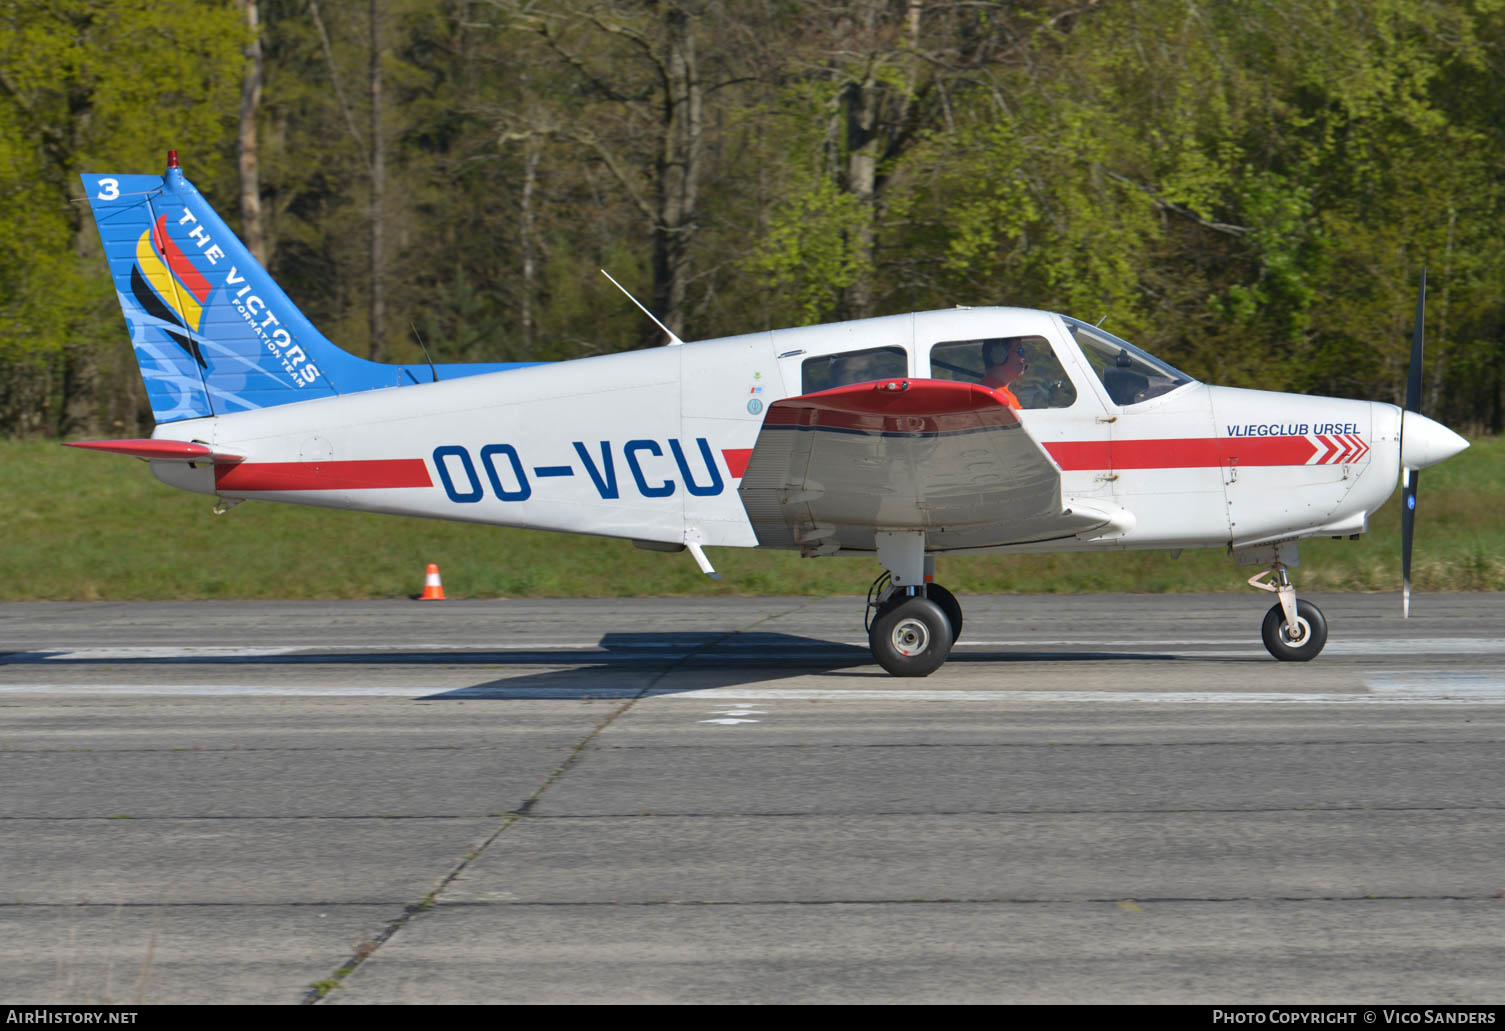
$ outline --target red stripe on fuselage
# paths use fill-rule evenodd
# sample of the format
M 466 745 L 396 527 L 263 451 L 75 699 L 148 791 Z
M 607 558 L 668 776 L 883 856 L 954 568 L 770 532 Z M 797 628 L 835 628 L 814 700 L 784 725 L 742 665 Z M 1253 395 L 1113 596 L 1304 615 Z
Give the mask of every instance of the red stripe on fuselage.
M 433 484 L 423 459 L 397 459 L 393 460 L 370 460 L 273 463 L 247 462 L 232 466 L 216 466 L 216 488 L 225 491 L 287 491 L 371 489 L 429 487 Z
M 187 288 L 201 305 L 206 299 L 211 289 L 211 284 L 169 237 L 165 229 L 166 215 L 160 217 L 153 229 L 153 240 L 157 253 L 161 255 L 173 273 Z
M 1205 468 L 1225 465 L 1260 466 L 1303 465 L 1319 450 L 1304 436 L 1246 438 L 1182 438 L 1143 440 L 1046 442 L 1043 447 L 1063 470 Z

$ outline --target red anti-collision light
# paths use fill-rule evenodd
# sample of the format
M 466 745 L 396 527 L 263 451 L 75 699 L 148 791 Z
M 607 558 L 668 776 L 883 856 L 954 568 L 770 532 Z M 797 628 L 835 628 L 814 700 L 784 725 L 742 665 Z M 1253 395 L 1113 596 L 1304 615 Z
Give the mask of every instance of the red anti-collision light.
M 180 168 L 176 150 L 168 150 L 167 167 L 170 168 Z

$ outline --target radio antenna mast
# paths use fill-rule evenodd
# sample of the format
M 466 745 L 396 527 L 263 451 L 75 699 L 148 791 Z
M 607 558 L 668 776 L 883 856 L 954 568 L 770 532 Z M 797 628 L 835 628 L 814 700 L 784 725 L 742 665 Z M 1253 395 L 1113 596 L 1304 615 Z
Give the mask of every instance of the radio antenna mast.
M 644 306 L 607 272 L 602 268 L 601 273 L 669 337 L 668 346 L 681 346 L 684 342 L 666 326 L 648 309 Z

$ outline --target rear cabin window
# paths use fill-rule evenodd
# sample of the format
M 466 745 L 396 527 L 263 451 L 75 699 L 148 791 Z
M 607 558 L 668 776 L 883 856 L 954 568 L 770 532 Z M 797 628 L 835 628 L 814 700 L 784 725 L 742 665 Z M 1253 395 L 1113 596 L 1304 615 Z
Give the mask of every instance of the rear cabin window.
M 802 363 L 802 393 L 811 393 L 846 385 L 893 378 L 902 378 L 908 374 L 908 360 L 906 351 L 900 347 L 883 347 L 809 358 Z
M 1017 398 L 1022 409 L 1067 408 L 1075 402 L 1077 393 L 1048 341 L 1040 335 L 937 343 L 931 350 L 931 376 L 936 379 L 978 383 L 994 387 L 1005 386 Z

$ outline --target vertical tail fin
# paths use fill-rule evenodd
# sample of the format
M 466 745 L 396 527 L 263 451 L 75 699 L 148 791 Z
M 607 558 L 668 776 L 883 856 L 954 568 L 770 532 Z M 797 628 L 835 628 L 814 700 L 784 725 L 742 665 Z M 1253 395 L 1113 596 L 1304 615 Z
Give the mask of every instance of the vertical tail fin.
M 343 393 L 414 384 L 517 367 L 520 363 L 428 367 L 374 363 L 345 352 L 321 335 L 185 177 L 172 152 L 164 176 L 86 173 L 82 176 L 154 415 L 158 423 L 274 406 Z

